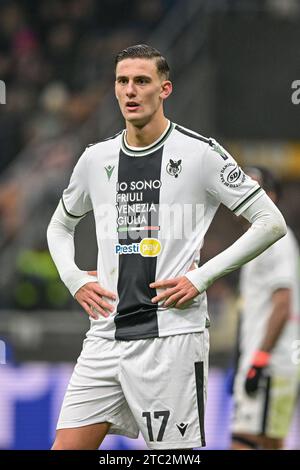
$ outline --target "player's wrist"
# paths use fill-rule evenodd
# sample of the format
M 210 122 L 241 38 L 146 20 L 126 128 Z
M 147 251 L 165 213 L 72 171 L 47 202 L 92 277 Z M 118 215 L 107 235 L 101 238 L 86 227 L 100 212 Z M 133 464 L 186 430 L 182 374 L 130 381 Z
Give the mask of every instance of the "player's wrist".
M 90 275 L 85 271 L 77 269 L 75 271 L 75 269 L 71 271 L 69 271 L 62 276 L 61 277 L 66 286 L 69 290 L 72 296 L 75 297 L 75 295 L 81 287 L 90 282 L 97 282 L 97 278 L 95 278 L 95 276 Z
M 186 273 L 185 276 L 194 286 L 198 291 L 200 293 L 204 292 L 209 287 L 211 283 L 207 280 L 207 276 L 204 275 L 202 267 L 200 268 L 194 269 Z
M 253 366 L 263 368 L 261 367 L 265 367 L 269 364 L 271 356 L 271 353 L 263 350 L 256 350 L 253 357 L 252 364 Z

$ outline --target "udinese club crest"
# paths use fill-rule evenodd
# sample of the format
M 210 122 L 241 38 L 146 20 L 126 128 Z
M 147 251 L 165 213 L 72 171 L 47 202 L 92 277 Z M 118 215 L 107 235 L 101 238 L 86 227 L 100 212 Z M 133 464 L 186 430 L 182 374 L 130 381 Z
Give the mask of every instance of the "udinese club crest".
M 170 159 L 167 165 L 166 169 L 168 174 L 177 178 L 181 171 L 182 171 L 182 167 L 181 164 L 182 160 L 175 161 L 175 160 Z

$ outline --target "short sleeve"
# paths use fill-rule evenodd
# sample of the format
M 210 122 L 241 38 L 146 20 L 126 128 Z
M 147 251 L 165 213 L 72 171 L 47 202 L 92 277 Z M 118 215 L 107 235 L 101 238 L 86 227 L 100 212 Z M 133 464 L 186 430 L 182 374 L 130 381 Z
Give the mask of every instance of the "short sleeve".
M 69 216 L 74 217 L 82 217 L 92 210 L 92 205 L 89 194 L 87 181 L 88 177 L 87 170 L 87 149 L 79 159 L 72 173 L 68 187 L 64 191 L 62 197 L 62 203 L 65 211 Z
M 232 156 L 220 145 L 214 139 L 210 139 L 207 149 L 204 156 L 204 179 L 206 186 L 206 191 L 220 203 L 222 203 L 237 215 L 239 215 L 245 210 L 257 199 L 261 196 L 264 192 L 257 182 L 244 173 Z

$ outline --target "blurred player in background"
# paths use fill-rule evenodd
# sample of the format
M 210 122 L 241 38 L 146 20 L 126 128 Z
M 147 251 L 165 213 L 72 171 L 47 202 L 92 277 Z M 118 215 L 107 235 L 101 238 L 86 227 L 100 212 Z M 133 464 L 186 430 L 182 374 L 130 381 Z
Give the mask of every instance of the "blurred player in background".
M 163 104 L 172 92 L 168 63 L 158 50 L 146 45 L 137 45 L 124 50 L 116 56 L 115 93 L 126 124 L 125 130 L 110 138 L 88 147 L 80 158 L 48 228 L 49 247 L 61 277 L 72 294 L 91 318 L 91 326 L 69 384 L 61 410 L 53 449 L 97 449 L 108 432 L 136 438 L 140 429 L 149 449 L 173 449 L 205 446 L 204 417 L 208 368 L 207 304 L 205 290 L 219 277 L 235 269 L 256 256 L 286 233 L 286 226 L 281 214 L 259 185 L 243 173 L 231 156 L 214 141 L 169 121 L 164 115 Z M 229 248 L 197 269 L 188 270 L 198 256 L 203 238 L 221 202 L 237 215 L 241 214 L 252 224 L 248 231 Z M 99 252 L 97 268 L 98 280 L 79 269 L 74 262 L 74 229 L 89 210 L 94 212 Z
M 241 284 L 242 310 L 239 324 L 238 345 L 239 354 L 237 372 L 234 387 L 234 406 L 232 428 L 232 449 L 281 449 L 284 445 L 284 440 L 288 432 L 297 398 L 297 364 L 292 362 L 293 341 L 299 339 L 299 251 L 297 241 L 292 231 L 289 227 L 287 235 L 259 256 L 244 266 L 241 272 Z M 262 186 L 276 205 L 280 196 L 280 185 L 272 173 L 265 168 L 251 167 L 245 171 Z

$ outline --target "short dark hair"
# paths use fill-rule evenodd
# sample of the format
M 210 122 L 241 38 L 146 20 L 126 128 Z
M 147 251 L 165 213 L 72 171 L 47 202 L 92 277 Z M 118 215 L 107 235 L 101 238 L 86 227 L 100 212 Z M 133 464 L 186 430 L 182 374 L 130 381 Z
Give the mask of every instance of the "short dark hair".
M 125 59 L 130 58 L 134 59 L 135 58 L 155 59 L 156 61 L 157 71 L 160 76 L 166 79 L 169 79 L 169 70 L 170 72 L 169 66 L 166 60 L 158 50 L 146 44 L 140 44 L 131 46 L 123 50 L 116 55 L 115 60 L 115 68 L 118 63 Z
M 274 175 L 275 174 L 266 167 L 253 165 L 254 166 L 249 166 L 245 168 L 245 173 L 252 173 L 256 175 L 260 179 L 262 188 L 269 192 L 274 192 L 276 195 L 277 201 L 281 198 L 282 190 L 281 184 L 278 178 Z

